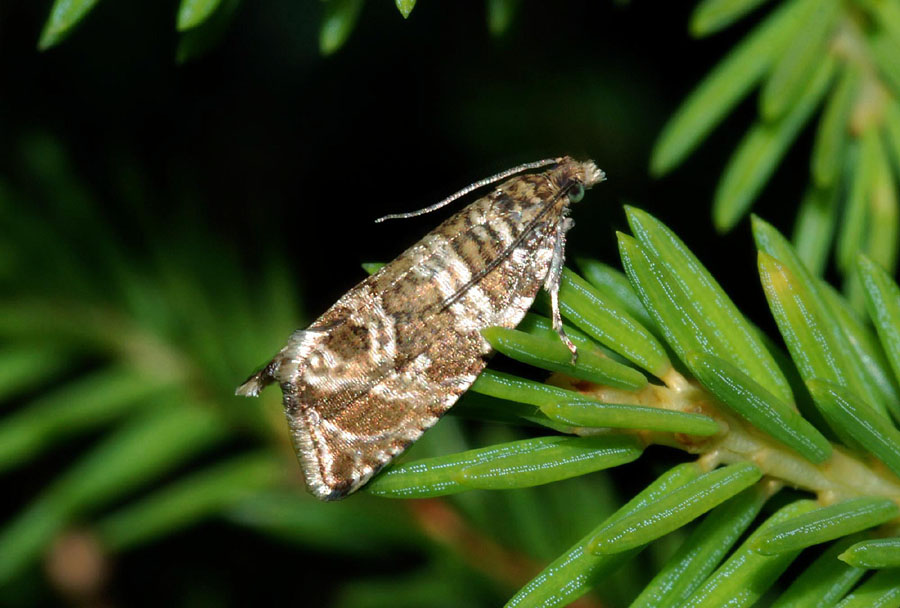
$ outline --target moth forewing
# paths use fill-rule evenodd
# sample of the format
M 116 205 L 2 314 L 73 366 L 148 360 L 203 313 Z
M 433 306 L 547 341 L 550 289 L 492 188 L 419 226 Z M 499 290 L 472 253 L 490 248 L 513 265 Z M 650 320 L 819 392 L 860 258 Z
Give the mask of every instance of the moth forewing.
M 319 498 L 333 501 L 354 492 L 427 430 L 456 402 L 482 371 L 492 351 L 480 331 L 490 326 L 516 327 L 542 286 L 550 292 L 554 326 L 575 355 L 574 347 L 563 332 L 558 307 L 559 278 L 564 256 L 565 232 L 573 225 L 567 214 L 569 203 L 605 177 L 591 161 L 580 162 L 564 156 L 546 171 L 512 177 L 455 214 L 382 269 L 349 291 L 306 330 L 297 331 L 273 360 L 238 388 L 237 394 L 254 396 L 271 381 L 281 385 L 289 428 L 310 491 Z

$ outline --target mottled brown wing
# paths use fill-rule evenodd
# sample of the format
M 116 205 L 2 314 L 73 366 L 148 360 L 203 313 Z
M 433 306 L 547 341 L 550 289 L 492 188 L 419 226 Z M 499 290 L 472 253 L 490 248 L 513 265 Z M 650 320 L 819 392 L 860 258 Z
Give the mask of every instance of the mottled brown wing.
M 558 285 L 554 282 L 562 259 L 565 232 L 571 224 L 563 218 L 574 186 L 589 188 L 604 178 L 592 161 L 580 162 L 562 156 L 553 168 L 541 173 L 521 175 L 493 187 L 492 192 L 461 210 L 384 268 L 345 295 L 309 328 L 295 332 L 280 353 L 236 389 L 237 395 L 256 396 L 268 383 L 280 383 L 292 436 L 311 491 L 321 499 L 337 499 L 357 489 L 449 409 L 483 369 L 491 349 L 479 332 L 489 326 L 513 327 L 520 321 L 546 278 L 553 303 Z M 548 164 L 544 162 L 517 168 L 514 172 Z M 558 309 L 554 306 L 554 324 L 561 326 Z M 464 189 L 462 193 L 494 181 L 488 180 Z M 553 259 L 554 274 L 548 273 Z
M 554 228 L 548 225 L 535 232 L 476 284 L 471 286 L 448 307 L 439 306 L 470 279 L 473 260 L 464 260 L 465 247 L 439 242 L 441 234 L 432 233 L 424 240 L 432 254 L 419 259 L 399 281 L 387 274 L 393 286 L 380 285 L 377 275 L 346 295 L 319 321 L 337 323 L 306 356 L 296 394 L 290 394 L 284 384 L 286 412 L 292 435 L 310 490 L 321 499 L 337 499 L 355 491 L 433 425 L 471 385 L 485 366 L 490 349 L 479 330 L 492 325 L 514 327 L 530 307 L 549 266 Z M 418 314 L 408 314 L 410 300 L 417 302 Z M 431 309 L 433 314 L 421 315 L 423 306 Z

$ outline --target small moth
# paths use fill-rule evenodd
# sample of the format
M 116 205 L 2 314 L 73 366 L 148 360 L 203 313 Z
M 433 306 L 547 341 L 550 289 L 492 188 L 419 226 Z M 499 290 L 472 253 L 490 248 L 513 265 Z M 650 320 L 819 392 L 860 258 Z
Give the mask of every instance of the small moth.
M 575 357 L 575 348 L 562 329 L 558 300 L 559 281 L 564 259 L 565 235 L 574 223 L 567 215 L 570 203 L 580 201 L 586 190 L 605 178 L 593 162 L 563 157 L 522 165 L 476 183 L 424 210 L 381 218 L 409 217 L 432 211 L 476 189 L 510 177 L 448 219 L 386 266 L 350 290 L 308 328 L 295 331 L 279 354 L 238 388 L 238 395 L 255 396 L 269 383 L 279 382 L 291 437 L 311 493 L 323 500 L 337 500 L 355 491 L 438 421 L 477 378 L 493 351 L 480 330 L 493 326 L 513 328 L 520 322 L 542 286 L 550 295 L 554 328 Z M 523 172 L 548 167 L 540 173 Z

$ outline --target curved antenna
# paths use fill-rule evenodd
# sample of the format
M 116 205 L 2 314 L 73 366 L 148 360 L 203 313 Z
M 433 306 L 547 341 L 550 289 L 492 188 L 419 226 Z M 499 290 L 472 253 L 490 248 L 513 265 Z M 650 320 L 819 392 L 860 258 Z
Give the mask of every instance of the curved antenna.
M 404 219 L 426 214 L 439 209 L 451 203 L 461 197 L 475 190 L 521 172 L 560 163 L 561 158 L 555 158 L 522 164 L 471 184 L 463 189 L 433 205 L 411 212 L 391 214 L 376 219 L 374 223 L 380 223 L 387 220 L 394 219 Z

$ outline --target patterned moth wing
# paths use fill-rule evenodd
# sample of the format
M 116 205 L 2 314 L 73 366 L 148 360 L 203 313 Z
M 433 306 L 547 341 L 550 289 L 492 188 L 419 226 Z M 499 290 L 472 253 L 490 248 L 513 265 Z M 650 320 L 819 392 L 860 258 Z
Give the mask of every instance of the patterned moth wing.
M 237 394 L 254 396 L 271 381 L 281 385 L 290 433 L 310 491 L 319 499 L 332 500 L 351 494 L 431 427 L 475 381 L 493 350 L 479 332 L 489 326 L 516 327 L 543 285 L 551 292 L 556 327 L 567 344 L 558 315 L 557 293 L 567 229 L 573 224 L 566 214 L 571 201 L 580 199 L 582 192 L 604 178 L 592 161 L 580 162 L 563 156 L 547 171 L 510 178 L 445 221 L 404 253 L 344 295 L 306 330 L 297 330 L 272 361 L 238 388 Z

